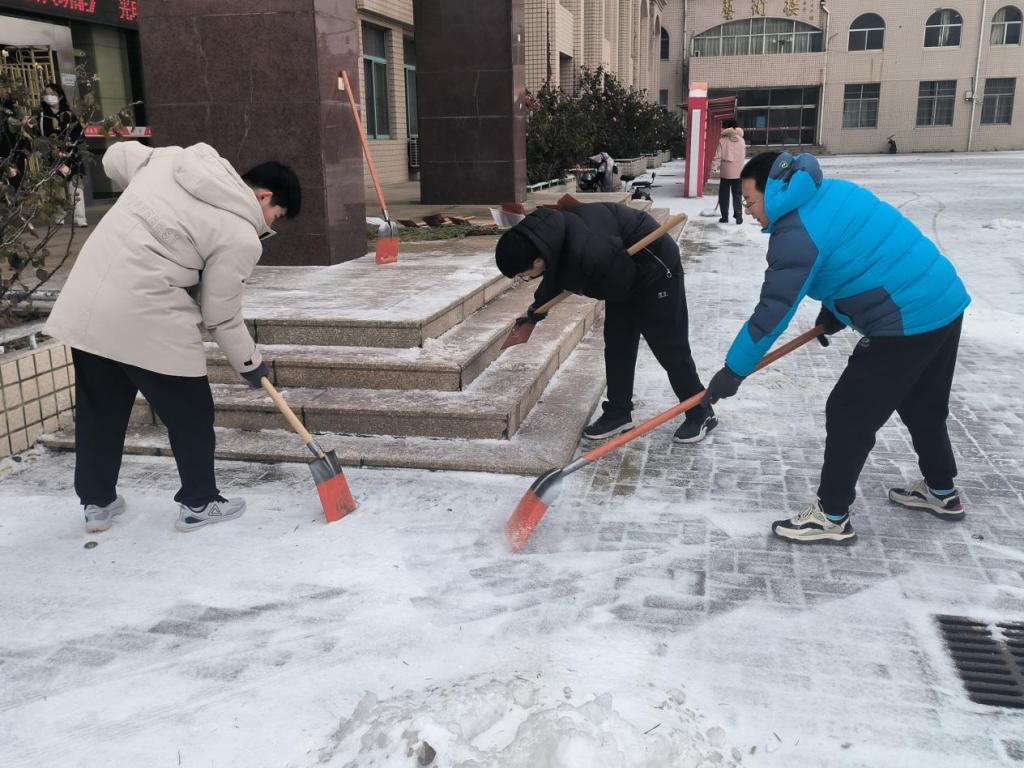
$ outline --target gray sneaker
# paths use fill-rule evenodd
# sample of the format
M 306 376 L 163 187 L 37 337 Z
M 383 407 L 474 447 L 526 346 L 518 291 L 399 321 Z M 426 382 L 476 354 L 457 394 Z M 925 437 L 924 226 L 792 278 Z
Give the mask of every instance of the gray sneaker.
M 229 521 L 239 517 L 245 512 L 245 501 L 241 499 L 225 499 L 221 498 L 210 502 L 201 508 L 195 509 L 183 504 L 179 505 L 179 516 L 175 526 L 177 530 L 184 532 L 191 531 L 206 525 Z
M 936 517 L 947 520 L 959 520 L 965 518 L 965 512 L 958 491 L 944 497 L 937 497 L 927 485 L 926 481 L 922 479 L 908 488 L 898 487 L 888 489 L 888 498 L 892 501 L 908 508 L 924 509 Z
M 106 506 L 86 505 L 84 510 L 85 516 L 85 531 L 92 533 L 106 531 L 111 527 L 114 518 L 125 511 L 125 499 L 118 495 L 115 500 Z

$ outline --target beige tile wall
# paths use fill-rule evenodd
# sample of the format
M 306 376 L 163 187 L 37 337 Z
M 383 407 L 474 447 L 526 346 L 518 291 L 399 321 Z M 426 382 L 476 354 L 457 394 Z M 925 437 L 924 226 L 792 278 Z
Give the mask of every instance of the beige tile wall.
M 35 349 L 0 355 L 0 458 L 21 452 L 33 446 L 41 435 L 72 424 L 74 401 L 74 375 L 69 348 L 57 342 L 49 342 Z
M 980 73 L 976 89 L 980 98 L 987 77 L 1017 77 L 1012 123 L 1008 126 L 981 126 L 981 98 L 974 105 L 972 150 L 1024 149 L 1024 46 L 990 46 L 989 39 L 992 18 L 1005 2 L 988 3 L 983 17 L 980 0 L 944 4 L 929 0 L 886 2 L 879 0 L 852 0 L 828 5 L 832 11 L 829 21 L 829 53 L 825 54 L 807 54 L 690 58 L 690 81 L 706 81 L 714 88 L 751 88 L 785 85 L 819 85 L 825 81 L 820 142 L 828 151 L 838 153 L 885 152 L 889 134 L 895 134 L 901 151 L 961 151 L 967 148 L 972 122 L 972 103 L 965 99 L 965 92 L 972 90 L 980 35 L 982 40 Z M 953 126 L 916 127 L 917 93 L 921 80 L 957 80 Z M 878 127 L 871 129 L 843 129 L 842 120 L 845 84 L 881 82 Z M 958 48 L 924 48 L 924 22 L 939 7 L 955 8 L 963 17 L 961 44 Z M 849 26 L 858 15 L 871 12 L 880 14 L 887 24 L 883 51 L 848 51 Z M 724 22 L 719 2 L 691 2 L 687 30 L 687 58 L 690 37 Z M 826 21 L 818 3 L 801 1 L 797 18 L 823 29 Z M 782 17 L 783 0 L 768 0 L 767 16 Z M 749 4 L 735 0 L 735 19 L 750 18 Z

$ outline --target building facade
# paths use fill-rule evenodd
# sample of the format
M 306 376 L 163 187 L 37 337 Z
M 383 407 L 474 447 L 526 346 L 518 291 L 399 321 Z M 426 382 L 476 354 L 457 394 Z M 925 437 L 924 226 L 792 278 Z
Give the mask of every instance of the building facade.
M 1024 67 L 1022 43 L 1022 4 L 983 0 L 882 2 L 878 0 L 850 0 L 841 3 L 816 0 L 688 1 L 687 37 L 688 81 L 708 83 L 712 95 L 737 95 L 739 120 L 751 145 L 819 146 L 831 153 L 884 152 L 892 135 L 902 151 L 948 151 L 1024 149 L 1024 106 L 1015 91 Z
M 580 69 L 603 67 L 626 84 L 647 90 L 650 99 L 680 110 L 685 99 L 683 68 L 683 0 L 525 0 L 526 84 L 534 92 L 548 80 L 570 92 L 577 86 Z M 372 155 L 383 183 L 394 183 L 417 178 L 418 163 L 415 40 L 412 0 L 355 0 L 360 19 L 361 68 L 359 75 L 364 104 L 362 113 Z M 368 193 L 373 187 L 368 170 L 364 176 Z

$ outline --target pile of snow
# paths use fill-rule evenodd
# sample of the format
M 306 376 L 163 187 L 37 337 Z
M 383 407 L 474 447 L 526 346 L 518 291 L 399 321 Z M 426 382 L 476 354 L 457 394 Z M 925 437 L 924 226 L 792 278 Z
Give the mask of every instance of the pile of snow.
M 319 763 L 334 766 L 372 766 L 383 768 L 415 765 L 457 768 L 593 768 L 600 765 L 621 768 L 707 767 L 736 768 L 742 763 L 740 751 L 727 745 L 726 732 L 720 727 L 702 728 L 700 715 L 685 707 L 685 694 L 679 689 L 671 690 L 658 709 L 658 724 L 645 732 L 622 717 L 608 693 L 577 705 L 571 704 L 572 690 L 565 689 L 562 700 L 551 699 L 551 692 L 520 676 L 508 681 L 479 677 L 445 688 L 431 688 L 384 700 L 368 692 L 333 734 L 332 743 L 320 752 Z
M 1024 229 L 1024 221 L 1000 218 L 1001 219 L 995 219 L 983 225 L 986 229 L 1003 230 Z

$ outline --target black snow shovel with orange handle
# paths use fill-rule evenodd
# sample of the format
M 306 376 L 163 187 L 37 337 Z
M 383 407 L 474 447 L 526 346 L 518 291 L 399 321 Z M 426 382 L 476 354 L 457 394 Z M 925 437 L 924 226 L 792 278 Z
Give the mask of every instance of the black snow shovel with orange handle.
M 499 349 L 503 350 L 528 341 L 539 319 L 552 308 L 572 294 L 567 291 L 563 292 L 518 321 Z M 629 255 L 634 256 L 675 227 L 686 220 L 685 214 L 678 214 L 670 217 L 654 231 L 626 250 Z
M 702 391 L 655 417 L 590 451 L 564 467 L 550 470 L 538 477 L 522 498 L 504 528 L 506 542 L 512 553 L 521 551 L 557 494 L 562 480 L 569 475 L 601 458 L 699 404 L 704 397 L 706 391 Z M 818 325 L 764 356 L 755 369 L 760 370 L 824 333 L 826 326 Z

